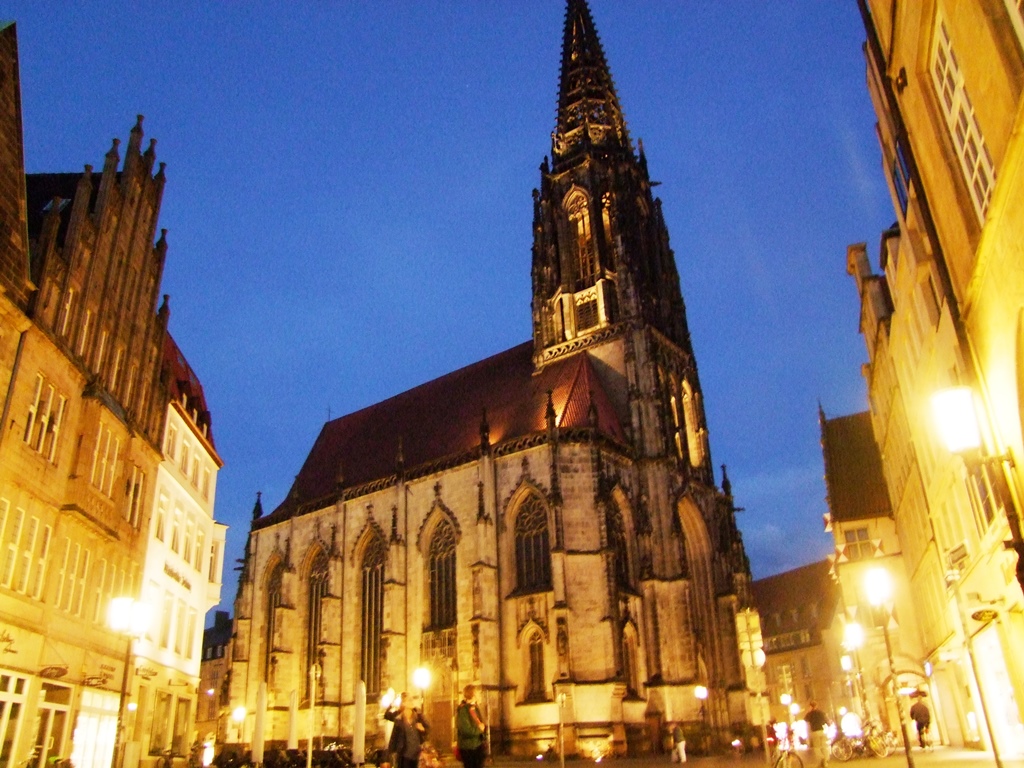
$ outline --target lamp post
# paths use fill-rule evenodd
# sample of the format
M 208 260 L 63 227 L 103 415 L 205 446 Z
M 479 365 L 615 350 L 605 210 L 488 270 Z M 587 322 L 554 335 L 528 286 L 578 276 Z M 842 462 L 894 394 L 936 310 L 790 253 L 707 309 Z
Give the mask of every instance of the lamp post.
M 892 581 L 889 573 L 884 567 L 874 567 L 866 572 L 864 584 L 868 599 L 872 606 L 884 608 L 883 625 L 883 634 L 890 671 L 890 681 L 893 693 L 895 697 L 906 760 L 908 768 L 915 768 L 903 710 L 896 683 L 896 670 L 894 662 L 888 624 L 892 614 L 889 602 L 892 596 Z
M 118 757 L 125 743 L 124 734 L 125 707 L 128 696 L 129 672 L 131 667 L 133 642 L 135 638 L 144 636 L 149 624 L 150 611 L 148 605 L 131 597 L 118 597 L 112 599 L 108 607 L 108 626 L 114 631 L 126 637 L 126 644 L 114 744 L 111 759 L 111 768 L 117 768 L 119 761 L 123 763 L 123 756 Z
M 932 395 L 931 402 L 934 419 L 943 443 L 950 452 L 962 456 L 965 461 L 989 465 L 998 465 L 1002 481 L 1007 484 L 1009 503 L 1005 510 L 1011 541 L 1004 541 L 1004 547 L 1014 551 L 1017 556 L 1015 571 L 1019 586 L 1024 592 L 1024 540 L 1022 536 L 1019 505 L 1011 470 L 1016 466 L 1012 456 L 1007 452 L 997 455 L 985 455 L 973 390 L 967 386 L 957 386 L 937 391 Z
M 791 749 L 794 745 L 792 736 L 791 705 L 793 702 L 791 693 L 782 693 L 779 698 L 780 704 L 784 707 L 786 715 L 786 729 L 785 733 L 787 743 Z
M 694 694 L 696 698 L 700 703 L 700 714 L 702 725 L 702 745 L 706 754 L 710 752 L 710 744 L 708 723 L 707 718 L 706 701 L 708 697 L 708 688 L 702 685 L 699 685 L 694 688 Z

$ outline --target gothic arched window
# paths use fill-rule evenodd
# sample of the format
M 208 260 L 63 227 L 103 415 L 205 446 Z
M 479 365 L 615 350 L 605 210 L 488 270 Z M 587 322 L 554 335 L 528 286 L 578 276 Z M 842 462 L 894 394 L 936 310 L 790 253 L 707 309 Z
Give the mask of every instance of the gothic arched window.
M 305 666 L 306 671 L 315 663 L 319 662 L 320 645 L 323 639 L 322 635 L 323 619 L 323 598 L 328 594 L 328 557 L 321 549 L 314 559 L 309 573 L 308 586 L 307 643 L 306 654 L 307 662 Z M 304 677 L 308 697 L 310 693 L 310 677 L 307 673 Z
M 267 579 L 266 596 L 265 649 L 264 658 L 264 680 L 272 684 L 272 671 L 274 663 L 274 653 L 280 632 L 278 610 L 282 603 L 284 565 L 278 561 Z
M 546 687 L 544 671 L 544 654 L 543 639 L 540 632 L 534 631 L 529 638 L 527 646 L 528 650 L 528 672 L 526 696 L 526 701 L 542 701 L 546 699 Z
M 452 627 L 456 625 L 456 582 L 455 577 L 456 555 L 456 539 L 453 525 L 447 520 L 442 520 L 435 528 L 431 541 L 428 556 L 428 564 L 430 611 L 429 629 L 435 630 Z
M 517 587 L 520 592 L 547 590 L 551 588 L 551 570 L 548 525 L 546 507 L 537 496 L 531 494 L 522 505 L 515 519 L 515 548 Z
M 387 551 L 386 543 L 378 536 L 373 536 L 364 550 L 361 571 L 362 575 L 361 598 L 362 614 L 361 637 L 361 678 L 366 684 L 368 696 L 379 694 L 381 679 L 381 637 L 383 630 L 384 586 L 384 574 Z

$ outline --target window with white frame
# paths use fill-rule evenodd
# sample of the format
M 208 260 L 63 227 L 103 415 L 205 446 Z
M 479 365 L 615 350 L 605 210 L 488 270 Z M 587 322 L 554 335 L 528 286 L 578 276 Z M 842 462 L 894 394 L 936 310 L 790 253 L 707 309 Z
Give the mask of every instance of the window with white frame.
M 138 528 L 140 521 L 145 482 L 145 474 L 142 469 L 137 466 L 133 465 L 129 482 L 128 491 L 124 511 L 124 518 L 134 528 Z
M 169 504 L 168 496 L 161 492 L 158 500 L 157 507 L 156 520 L 153 527 L 154 533 L 154 537 L 163 542 L 165 538 L 165 530 Z
M 101 423 L 99 427 L 93 453 L 92 469 L 90 475 L 90 481 L 94 486 L 108 497 L 112 497 L 114 478 L 116 473 L 119 451 L 119 440 L 107 426 Z
M 55 464 L 56 450 L 67 399 L 57 391 L 52 383 L 48 382 L 41 374 L 37 374 L 33 399 L 29 406 L 23 438 L 24 442 L 51 462 Z
M 942 16 L 937 14 L 931 70 L 939 104 L 949 133 L 955 147 L 965 182 L 969 190 L 979 221 L 984 222 L 990 202 L 996 175 L 995 167 L 986 145 L 970 99 L 966 90 L 964 77 L 954 50 L 947 26 Z
M 168 427 L 165 448 L 165 453 L 168 459 L 173 461 L 175 457 L 178 437 L 178 430 L 175 424 L 169 424 Z
M 81 328 L 79 335 L 78 344 L 76 352 L 80 357 L 84 356 L 87 346 L 92 317 L 92 310 L 86 310 L 83 317 Z

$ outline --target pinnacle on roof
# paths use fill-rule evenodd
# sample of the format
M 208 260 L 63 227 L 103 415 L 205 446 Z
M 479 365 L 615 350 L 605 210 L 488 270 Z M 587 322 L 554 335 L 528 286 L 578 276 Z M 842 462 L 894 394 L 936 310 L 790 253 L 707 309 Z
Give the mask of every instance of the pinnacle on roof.
M 598 147 L 631 150 L 627 129 L 605 56 L 586 0 L 567 0 L 562 55 L 557 123 L 553 139 L 553 154 L 556 160 L 579 151 Z

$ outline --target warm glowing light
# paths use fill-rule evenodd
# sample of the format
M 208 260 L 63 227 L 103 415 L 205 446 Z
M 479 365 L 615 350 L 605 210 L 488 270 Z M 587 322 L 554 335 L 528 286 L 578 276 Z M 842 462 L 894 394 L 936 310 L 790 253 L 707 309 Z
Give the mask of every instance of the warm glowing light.
M 420 690 L 421 692 L 426 690 L 430 685 L 431 681 L 431 673 L 429 668 L 425 667 L 418 667 L 413 672 L 412 678 L 414 686 Z
M 888 571 L 884 568 L 879 566 L 869 569 L 864 576 L 864 585 L 869 602 L 874 606 L 881 606 L 891 598 L 893 585 L 891 577 Z
M 792 715 L 797 715 L 801 710 L 800 704 L 794 702 L 789 705 L 789 710 Z
M 932 412 L 942 442 L 951 453 L 958 453 L 979 449 L 981 441 L 973 395 L 970 387 L 960 386 L 937 391 L 931 397 Z
M 116 597 L 111 600 L 108 609 L 108 626 L 116 632 L 134 637 L 140 637 L 144 635 L 150 624 L 151 610 L 148 604 L 138 601 L 131 597 Z
M 379 704 L 381 709 L 386 710 L 390 708 L 394 703 L 395 705 L 396 694 L 393 688 L 389 688 L 380 696 Z
M 863 627 L 858 622 L 849 622 L 845 623 L 842 645 L 849 650 L 856 650 L 863 646 L 865 636 Z
M 212 688 L 208 688 L 206 692 L 208 696 L 213 696 L 216 690 Z
M 237 723 L 241 723 L 246 719 L 247 711 L 245 707 L 240 705 L 233 710 L 231 716 L 233 720 Z
M 843 733 L 848 736 L 855 737 L 862 735 L 862 720 L 859 715 L 853 712 L 845 712 L 840 719 L 840 727 Z
M 758 648 L 753 651 L 753 658 L 754 666 L 758 668 L 762 668 L 766 661 L 766 657 L 765 653 L 762 648 Z
M 792 696 L 788 693 L 784 693 L 780 695 L 780 703 L 784 706 L 788 707 L 792 702 Z
M 844 672 L 850 672 L 853 667 L 852 659 L 849 655 L 843 654 L 840 660 L 842 668 Z
M 696 698 L 702 701 L 706 700 L 708 697 L 708 690 L 704 685 L 699 685 L 694 688 L 694 694 Z
M 135 702 L 129 702 L 126 706 L 128 710 L 133 712 L 137 710 L 138 704 Z

